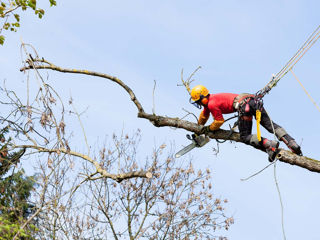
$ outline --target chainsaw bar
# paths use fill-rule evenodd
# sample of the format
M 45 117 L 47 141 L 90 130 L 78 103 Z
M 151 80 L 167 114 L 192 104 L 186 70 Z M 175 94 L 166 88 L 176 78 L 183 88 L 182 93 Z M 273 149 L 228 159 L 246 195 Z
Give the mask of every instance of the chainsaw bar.
M 200 148 L 201 147 L 208 143 L 210 141 L 209 137 L 203 135 L 197 136 L 194 133 L 191 137 L 188 133 L 187 135 L 187 138 L 192 141 L 192 143 L 188 145 L 175 154 L 175 157 L 178 158 L 184 155 L 196 147 Z

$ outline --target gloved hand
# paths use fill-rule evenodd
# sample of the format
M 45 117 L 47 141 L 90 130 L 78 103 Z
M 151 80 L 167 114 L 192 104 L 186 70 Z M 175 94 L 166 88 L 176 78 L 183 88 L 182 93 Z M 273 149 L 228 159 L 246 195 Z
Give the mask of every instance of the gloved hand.
M 201 132 L 199 133 L 207 135 L 209 132 L 213 132 L 210 130 L 210 126 L 204 126 L 201 130 Z

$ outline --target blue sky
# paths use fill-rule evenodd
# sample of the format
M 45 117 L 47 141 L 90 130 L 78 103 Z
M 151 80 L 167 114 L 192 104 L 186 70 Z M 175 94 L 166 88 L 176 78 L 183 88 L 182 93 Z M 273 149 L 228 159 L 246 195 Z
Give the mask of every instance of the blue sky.
M 151 112 L 153 83 L 157 81 L 155 100 L 157 114 L 178 117 L 185 116 L 182 107 L 198 115 L 199 111 L 188 103 L 188 97 L 184 88 L 178 86 L 182 67 L 186 76 L 199 66 L 203 68 L 195 75 L 196 83 L 206 85 L 211 92 L 256 92 L 270 80 L 272 73 L 277 73 L 319 24 L 319 14 L 320 2 L 315 0 L 225 1 L 202 0 L 196 1 L 97 1 L 93 4 L 86 1 L 58 1 L 58 7 L 48 9 L 42 21 L 29 13 L 23 14 L 21 28 L 16 34 L 8 33 L 5 46 L 0 48 L 0 80 L 6 79 L 9 86 L 24 94 L 25 75 L 21 74 L 20 39 L 35 46 L 40 55 L 59 66 L 93 70 L 117 76 L 128 84 L 134 91 L 147 112 Z M 213 140 L 203 148 L 191 152 L 196 166 L 204 168 L 208 166 L 212 169 L 216 194 L 229 199 L 227 212 L 234 215 L 235 223 L 226 234 L 230 239 L 261 240 L 273 240 L 282 239 L 280 202 L 274 181 L 273 166 L 246 183 L 239 180 L 261 169 L 268 164 L 266 155 L 242 144 L 226 143 L 220 146 L 220 154 L 216 157 L 211 149 L 217 144 Z M 78 109 L 88 109 L 83 117 L 90 143 L 94 144 L 97 138 L 102 138 L 115 132 L 120 133 L 123 128 L 129 133 L 140 127 L 143 134 L 141 155 L 145 154 L 144 149 L 151 149 L 156 144 L 175 142 L 177 150 L 186 143 L 185 131 L 166 128 L 157 129 L 145 120 L 136 118 L 136 109 L 125 92 L 119 87 L 103 79 L 49 72 L 49 81 L 66 100 L 72 95 Z M 277 165 L 277 174 L 284 205 L 284 221 L 287 239 L 320 239 L 319 219 L 320 209 L 319 174 L 280 162 Z M 320 160 L 318 149 L 320 128 L 318 123 L 320 115 L 290 73 L 264 99 L 266 108 L 273 120 L 285 128 L 302 146 L 303 154 Z M 319 94 L 320 87 L 320 41 L 303 58 L 293 70 L 319 105 Z M 270 134 L 263 132 L 265 136 L 272 138 Z

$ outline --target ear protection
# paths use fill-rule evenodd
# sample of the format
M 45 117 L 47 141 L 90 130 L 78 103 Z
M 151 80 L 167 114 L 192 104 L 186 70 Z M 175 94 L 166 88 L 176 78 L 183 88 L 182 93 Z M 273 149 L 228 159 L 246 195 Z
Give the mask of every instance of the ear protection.
M 207 105 L 208 103 L 208 97 L 204 96 L 201 94 L 199 99 L 197 101 L 193 102 L 191 97 L 190 96 L 189 102 L 195 106 L 199 109 L 201 109 L 202 105 L 200 104 Z
M 209 104 L 208 103 L 208 98 L 203 96 L 202 94 L 201 96 L 200 100 L 201 98 L 201 103 L 205 105 Z

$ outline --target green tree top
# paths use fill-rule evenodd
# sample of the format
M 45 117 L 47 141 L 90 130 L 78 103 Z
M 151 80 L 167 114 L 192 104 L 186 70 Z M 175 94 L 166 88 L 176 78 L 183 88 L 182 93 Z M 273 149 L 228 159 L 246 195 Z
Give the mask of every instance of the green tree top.
M 5 40 L 5 36 L 1 34 L 3 30 L 8 30 L 16 32 L 17 30 L 20 26 L 20 15 L 18 12 L 19 9 L 22 9 L 24 11 L 28 10 L 32 11 L 41 19 L 45 13 L 44 9 L 40 8 L 37 7 L 37 0 L 0 0 L 0 21 L 1 19 L 0 26 L 0 44 L 3 45 Z M 49 0 L 50 4 L 50 6 L 56 6 L 56 1 L 54 0 Z

